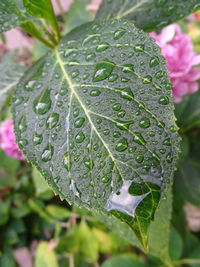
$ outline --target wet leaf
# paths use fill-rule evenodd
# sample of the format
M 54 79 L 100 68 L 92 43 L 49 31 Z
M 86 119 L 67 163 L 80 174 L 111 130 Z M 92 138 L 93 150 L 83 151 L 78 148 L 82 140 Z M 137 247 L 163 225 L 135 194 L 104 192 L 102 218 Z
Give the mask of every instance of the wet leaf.
M 10 62 L 4 60 L 4 61 L 0 63 L 0 110 L 1 110 L 8 96 L 10 96 L 13 90 L 24 72 L 25 72 L 26 68 L 25 66 L 21 66 L 21 65 Z
M 103 1 L 97 14 L 97 18 L 110 18 L 112 17 L 120 19 L 124 19 L 133 20 L 136 26 L 146 31 L 150 31 L 157 30 L 182 18 L 188 15 L 194 11 L 200 8 L 200 4 L 199 0 L 192 0 L 188 1 L 182 0 L 129 0 L 126 1 L 122 0 L 103 0 Z
M 25 140 L 23 150 L 28 159 L 41 171 L 53 188 L 61 197 L 80 206 L 101 211 L 108 214 L 114 210 L 123 213 L 126 221 L 135 231 L 144 246 L 146 246 L 148 226 L 150 221 L 153 217 L 161 195 L 172 178 L 177 156 L 178 140 L 173 112 L 173 102 L 164 59 L 160 56 L 158 48 L 148 35 L 135 28 L 133 24 L 121 21 L 112 20 L 110 21 L 88 23 L 74 30 L 63 39 L 60 46 L 36 63 L 22 79 L 17 87 L 15 99 L 24 97 L 24 101 L 19 105 L 15 105 L 13 110 L 17 140 Z M 152 58 L 156 58 L 158 62 L 155 66 L 151 66 Z

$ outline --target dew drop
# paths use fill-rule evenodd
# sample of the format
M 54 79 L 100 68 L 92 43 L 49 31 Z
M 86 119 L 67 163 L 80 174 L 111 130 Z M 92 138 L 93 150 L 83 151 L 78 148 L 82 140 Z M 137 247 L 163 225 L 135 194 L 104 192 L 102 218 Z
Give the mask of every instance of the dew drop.
M 81 143 L 85 140 L 85 136 L 83 132 L 81 131 L 76 135 L 75 139 L 76 143 Z
M 63 162 L 64 168 L 68 169 L 66 170 L 69 171 L 70 171 L 71 167 L 71 158 L 69 153 L 65 153 L 64 157 L 63 158 Z
M 51 160 L 54 152 L 54 149 L 52 145 L 50 144 L 49 143 L 43 151 L 42 156 L 42 160 L 43 162 L 47 162 Z
M 41 144 L 43 140 L 43 136 L 41 134 L 35 133 L 33 137 L 33 141 L 34 145 L 40 145 Z
M 42 115 L 46 113 L 50 110 L 51 106 L 51 101 L 50 94 L 50 90 L 47 89 L 43 91 L 40 95 L 33 103 L 33 109 L 36 114 Z
M 76 128 L 81 128 L 83 125 L 85 121 L 85 118 L 81 117 L 77 119 L 76 120 L 74 124 Z
M 113 37 L 114 40 L 118 40 L 124 36 L 124 34 L 128 31 L 124 30 L 126 29 L 120 28 L 114 32 Z
M 34 86 L 36 82 L 36 80 L 31 80 L 33 81 L 29 81 L 25 86 L 25 90 L 28 91 L 33 91 L 34 90 Z
M 90 95 L 95 97 L 100 95 L 101 93 L 101 91 L 97 89 L 93 90 L 90 92 Z
M 112 72 L 115 65 L 114 63 L 106 61 L 102 61 L 102 62 L 97 63 L 95 70 L 95 72 L 93 76 L 93 82 L 98 82 L 104 80 L 109 77 Z
M 46 126 L 50 129 L 54 128 L 57 124 L 59 120 L 59 114 L 55 113 L 51 113 L 49 117 L 48 117 L 46 122 Z
M 150 61 L 149 65 L 150 67 L 154 67 L 158 65 L 159 65 L 159 58 L 156 56 L 155 56 L 151 58 Z
M 139 125 L 141 128 L 149 128 L 150 126 L 150 120 L 148 118 L 144 117 L 140 120 Z
M 159 99 L 159 104 L 166 105 L 169 103 L 169 98 L 166 96 L 161 96 Z
M 124 88 L 121 92 L 121 97 L 128 100 L 133 100 L 134 98 L 134 96 L 130 88 Z
M 26 120 L 25 116 L 22 116 L 20 120 L 19 119 L 19 123 L 18 126 L 21 133 L 26 131 L 27 127 Z
M 128 147 L 128 142 L 126 138 L 122 138 L 118 143 L 115 148 L 117 150 L 115 151 L 121 152 L 125 151 Z
M 101 52 L 104 51 L 110 47 L 109 43 L 105 42 L 100 44 L 99 44 L 96 49 L 97 52 Z
M 143 52 L 144 50 L 144 45 L 142 44 L 137 44 L 136 46 L 135 44 L 134 50 L 137 52 Z
M 93 170 L 94 164 L 94 163 L 92 159 L 90 159 L 86 158 L 85 160 L 84 158 L 84 163 L 85 167 L 91 170 L 92 168 Z

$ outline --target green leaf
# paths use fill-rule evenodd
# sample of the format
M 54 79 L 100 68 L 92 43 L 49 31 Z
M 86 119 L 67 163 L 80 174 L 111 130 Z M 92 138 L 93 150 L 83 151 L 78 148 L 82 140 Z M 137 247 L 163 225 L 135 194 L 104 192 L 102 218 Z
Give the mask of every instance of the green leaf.
M 102 267 L 135 267 L 140 267 L 151 266 L 144 263 L 143 263 L 135 256 L 131 255 L 133 254 L 128 255 L 130 254 L 125 255 L 120 255 L 114 256 L 111 258 L 105 261 L 101 266 Z
M 57 261 L 55 252 L 51 249 L 49 244 L 47 242 L 41 241 L 43 242 L 40 242 L 36 250 L 35 261 L 35 267 L 58 267 L 58 263 Z
M 32 175 L 33 180 L 36 190 L 36 195 L 39 196 L 41 194 L 51 190 L 47 183 L 38 170 L 34 167 L 33 166 Z
M 3 32 L 7 31 L 17 26 L 22 23 L 26 22 L 27 21 L 27 17 L 26 16 L 23 12 L 23 10 L 20 10 L 20 9 L 15 1 L 11 0 L 1 0 L 0 3 L 0 33 Z
M 25 66 L 22 66 L 18 64 L 4 60 L 4 61 L 0 63 L 0 111 L 8 97 L 9 96 L 10 96 L 13 90 L 24 72 L 25 72 L 26 68 Z M 1 6 L 1 2 L 0 4 Z
M 60 37 L 60 33 L 56 18 L 54 14 L 53 8 L 52 5 L 51 0 L 23 0 L 23 3 L 27 13 L 34 17 L 39 18 L 45 19 L 48 24 L 51 25 L 57 35 L 58 39 Z
M 169 250 L 170 234 L 171 228 L 170 230 L 172 211 L 172 195 L 171 190 L 168 190 L 168 191 L 164 200 L 162 201 L 155 214 L 155 218 L 151 225 L 150 224 L 149 235 L 149 247 L 150 245 L 149 251 L 151 254 L 161 259 L 166 265 L 170 263 L 171 261 L 169 255 Z
M 93 20 L 93 15 L 85 9 L 90 2 L 89 0 L 75 0 L 71 5 L 66 15 L 67 25 L 65 32 L 66 33 L 70 32 L 73 29 L 82 24 Z
M 187 96 L 182 103 L 176 105 L 176 115 L 178 119 L 178 124 L 182 131 L 186 131 L 191 130 L 195 128 L 199 128 L 200 126 L 200 104 L 199 106 L 200 100 L 200 91 L 197 92 L 197 93 L 190 95 Z
M 193 204 L 196 205 L 200 206 L 200 168 L 199 159 L 195 160 L 195 159 L 188 158 L 184 161 L 183 161 L 178 171 L 175 176 L 175 180 L 176 192 L 182 196 L 186 202 L 187 201 L 188 201 Z
M 90 262 L 96 262 L 98 259 L 99 255 L 98 251 L 99 247 L 98 241 L 96 237 L 93 233 L 91 229 L 89 227 L 85 222 L 81 222 L 78 232 L 79 246 L 80 252 L 85 259 Z
M 188 1 L 182 0 L 129 0 L 103 0 L 103 1 L 97 14 L 97 19 L 108 18 L 113 18 L 122 19 L 133 20 L 136 27 L 140 28 L 146 31 L 150 31 L 157 30 L 182 18 L 188 15 L 194 11 L 200 8 L 199 0 L 192 0 Z
M 52 186 L 55 192 L 63 198 L 80 206 L 109 213 L 113 210 L 122 213 L 121 219 L 130 225 L 136 232 L 142 243 L 146 247 L 148 224 L 153 217 L 161 194 L 172 177 L 177 158 L 178 140 L 173 112 L 173 104 L 171 89 L 164 60 L 160 55 L 159 49 L 149 36 L 136 28 L 131 23 L 114 20 L 89 23 L 81 26 L 70 33 L 62 40 L 60 46 L 36 63 L 21 80 L 16 92 L 15 98 L 25 99 L 22 103 L 14 106 L 13 110 L 17 140 L 24 144 L 23 151 L 29 160 L 37 167 Z M 130 204 L 125 204 L 127 196 Z M 31 88 L 26 86 L 31 83 Z
M 71 216 L 71 212 L 66 208 L 60 206 L 54 205 L 47 205 L 46 207 L 46 211 L 53 217 L 59 219 L 66 219 L 70 217 Z
M 176 229 L 172 227 L 170 235 L 169 252 L 170 256 L 173 261 L 180 259 L 182 255 L 183 251 L 183 241 L 180 235 Z

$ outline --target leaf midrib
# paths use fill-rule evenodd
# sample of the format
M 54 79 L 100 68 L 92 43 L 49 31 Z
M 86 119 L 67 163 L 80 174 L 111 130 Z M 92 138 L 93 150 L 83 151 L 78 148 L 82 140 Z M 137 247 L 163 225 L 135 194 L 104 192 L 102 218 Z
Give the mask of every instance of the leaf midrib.
M 115 164 L 117 166 L 115 158 L 113 156 L 109 148 L 102 138 L 98 131 L 97 130 L 91 119 L 87 109 L 85 107 L 77 93 L 71 80 L 66 71 L 64 67 L 64 64 L 62 60 L 59 55 L 58 51 L 55 48 L 55 54 L 58 64 L 59 64 L 65 78 L 71 89 L 72 94 L 75 96 L 82 108 L 85 113 L 86 116 L 90 124 L 92 129 L 97 135 L 108 152 L 111 158 Z M 119 168 L 117 167 L 117 168 L 122 178 L 124 178 L 123 177 L 120 172 Z

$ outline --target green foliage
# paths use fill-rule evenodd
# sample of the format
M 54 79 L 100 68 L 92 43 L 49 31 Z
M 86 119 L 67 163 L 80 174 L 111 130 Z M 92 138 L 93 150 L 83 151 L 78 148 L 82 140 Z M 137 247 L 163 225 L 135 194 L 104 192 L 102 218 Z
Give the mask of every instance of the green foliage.
M 144 30 L 145 31 L 149 31 L 158 30 L 167 25 L 184 17 L 188 15 L 194 11 L 200 8 L 200 4 L 199 0 L 192 0 L 188 1 L 182 0 L 129 0 L 126 1 L 122 0 L 104 0 L 97 14 L 97 18 L 106 18 L 108 19 L 113 18 L 122 19 L 133 20 L 135 26 Z
M 131 255 L 126 254 L 128 255 L 121 255 L 115 256 L 105 261 L 101 266 L 104 267 L 125 267 L 123 266 L 130 267 L 140 267 L 151 266 L 146 264 L 145 264 L 140 261 L 140 259 L 130 254 Z
M 126 208 L 116 210 L 125 213 L 127 223 L 132 224 L 132 216 L 136 207 L 136 219 L 133 219 L 133 227 L 144 246 L 146 246 L 148 226 L 159 201 L 159 192 L 165 188 L 167 180 L 171 179 L 176 161 L 178 140 L 176 131 L 171 92 L 171 85 L 168 81 L 166 69 L 163 58 L 159 54 L 153 41 L 145 34 L 137 30 L 133 25 L 126 22 L 113 20 L 108 22 L 88 23 L 73 31 L 63 39 L 59 47 L 40 60 L 30 69 L 19 83 L 16 93 L 16 99 L 22 99 L 21 103 L 14 104 L 14 113 L 16 136 L 25 154 L 32 163 L 37 166 L 57 193 L 69 201 L 88 208 L 96 208 L 105 212 L 116 208 L 109 207 L 115 193 L 121 190 L 133 181 L 137 183 L 144 181 L 138 192 L 131 193 L 131 186 L 128 194 L 132 194 L 135 207 L 127 213 Z M 138 64 L 131 64 L 136 61 L 149 62 L 141 69 Z M 158 195 L 154 193 L 155 186 L 150 186 L 151 182 L 157 184 Z M 121 57 L 112 58 L 116 53 L 121 53 Z M 142 219 L 146 211 L 146 220 Z M 27 98 L 28 104 L 23 106 Z
M 10 96 L 13 90 L 24 72 L 25 72 L 26 68 L 26 67 L 14 63 L 10 61 L 9 63 L 7 56 L 6 59 L 2 62 L 0 64 L 0 111 L 8 97 L 9 96 Z
M 87 0 L 75 0 L 70 7 L 65 17 L 66 17 L 66 28 L 64 32 L 67 33 L 71 31 L 73 29 L 85 23 L 93 20 L 93 16 L 87 10 L 86 12 L 86 7 L 89 3 L 91 1 Z
M 35 267 L 57 267 L 59 266 L 56 257 L 56 255 L 53 250 L 48 243 L 43 241 L 44 242 L 40 242 L 37 248 L 36 252 Z

